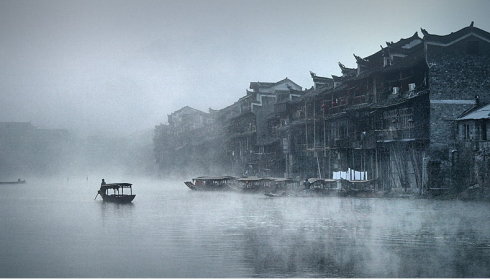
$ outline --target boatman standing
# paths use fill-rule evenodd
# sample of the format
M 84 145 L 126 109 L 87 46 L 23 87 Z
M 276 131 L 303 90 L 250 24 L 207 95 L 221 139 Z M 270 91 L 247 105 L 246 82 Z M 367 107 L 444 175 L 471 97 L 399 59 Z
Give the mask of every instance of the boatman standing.
M 106 183 L 104 179 L 102 179 L 101 185 L 106 185 Z

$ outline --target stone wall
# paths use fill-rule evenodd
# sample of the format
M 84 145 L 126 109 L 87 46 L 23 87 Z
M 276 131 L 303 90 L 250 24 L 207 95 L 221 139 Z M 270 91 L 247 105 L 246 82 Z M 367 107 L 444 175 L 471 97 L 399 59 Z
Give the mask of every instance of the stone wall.
M 458 192 L 477 182 L 477 172 L 481 174 L 482 164 L 475 164 L 478 153 L 470 149 L 461 149 L 457 141 L 458 131 L 456 119 L 467 110 L 475 106 L 476 102 L 475 96 L 479 96 L 479 103 L 490 103 L 490 43 L 471 36 L 447 47 L 427 45 L 427 61 L 429 68 L 428 81 L 430 89 L 430 140 L 428 172 L 430 177 L 428 187 L 449 187 L 454 191 Z M 469 42 L 479 41 L 478 53 L 468 52 Z M 456 158 L 452 156 L 453 152 L 458 152 Z
M 454 144 L 457 134 L 457 128 L 456 124 L 455 119 L 465 111 L 470 108 L 474 106 L 474 104 L 459 104 L 455 103 L 451 104 L 443 103 L 431 103 L 430 108 L 430 144 L 432 149 L 437 150 L 444 149 L 453 144 Z
M 429 75 L 430 97 L 431 102 L 430 119 L 431 148 L 439 149 L 450 144 L 454 143 L 457 130 L 454 120 L 462 114 L 466 110 L 472 107 L 474 103 L 475 96 L 479 96 L 480 102 L 490 102 L 490 47 L 488 43 L 484 41 L 480 41 L 480 53 L 476 55 L 467 54 L 467 45 L 469 41 L 475 41 L 470 37 L 448 47 L 433 46 L 429 45 L 427 48 L 427 61 L 429 68 Z

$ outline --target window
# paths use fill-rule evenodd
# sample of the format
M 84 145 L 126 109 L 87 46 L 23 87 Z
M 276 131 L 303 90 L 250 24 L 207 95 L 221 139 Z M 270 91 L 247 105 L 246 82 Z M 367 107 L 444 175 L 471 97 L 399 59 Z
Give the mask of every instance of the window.
M 415 83 L 410 83 L 409 85 L 408 83 L 409 91 L 413 92 L 411 91 L 415 91 L 416 86 Z
M 339 135 L 338 135 L 340 139 L 345 139 L 347 135 L 347 127 L 343 125 L 339 127 Z
M 463 124 L 463 139 L 465 140 L 469 140 L 470 138 L 470 125 L 468 124 Z

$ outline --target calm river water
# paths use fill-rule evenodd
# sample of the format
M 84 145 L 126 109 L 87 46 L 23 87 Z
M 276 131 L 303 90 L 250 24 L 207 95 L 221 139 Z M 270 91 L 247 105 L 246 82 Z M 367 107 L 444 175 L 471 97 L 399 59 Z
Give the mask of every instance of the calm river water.
M 322 198 L 302 198 L 296 197 L 270 198 L 257 194 L 242 194 L 230 192 L 192 192 L 180 181 L 163 181 L 132 178 L 136 197 L 132 205 L 119 205 L 93 200 L 99 185 L 99 180 L 84 178 L 36 181 L 32 179 L 23 185 L 0 185 L 0 277 L 303 277 L 490 277 L 490 203 L 392 199 Z

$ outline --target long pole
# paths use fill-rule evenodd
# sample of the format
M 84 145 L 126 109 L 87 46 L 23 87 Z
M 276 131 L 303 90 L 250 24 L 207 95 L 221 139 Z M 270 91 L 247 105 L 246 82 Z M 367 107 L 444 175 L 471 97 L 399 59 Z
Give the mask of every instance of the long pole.
M 313 102 L 313 148 L 316 149 L 316 99 L 314 99 Z
M 326 163 L 326 145 L 327 147 L 326 140 L 326 130 L 325 111 L 325 101 L 323 101 L 322 110 L 323 131 L 323 139 L 322 158 L 322 162 L 324 171 L 327 173 L 327 168 L 325 165 Z M 326 173 L 326 177 L 328 176 Z M 329 169 L 330 167 L 330 166 L 328 167 Z
M 305 130 L 306 144 L 306 148 L 305 150 L 309 149 L 308 148 L 308 137 L 307 122 L 307 102 L 305 97 Z
M 320 167 L 318 155 L 318 152 L 316 158 L 317 160 L 317 164 L 319 177 L 321 180 L 322 177 Z

